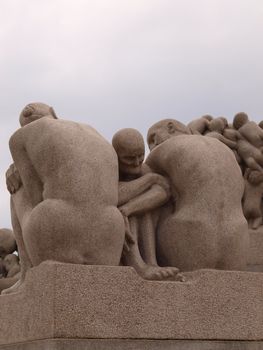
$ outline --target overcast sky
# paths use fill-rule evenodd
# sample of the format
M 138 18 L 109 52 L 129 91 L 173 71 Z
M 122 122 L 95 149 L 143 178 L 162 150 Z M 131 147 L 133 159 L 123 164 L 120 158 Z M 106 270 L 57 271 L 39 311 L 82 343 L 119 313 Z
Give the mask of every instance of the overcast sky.
M 231 119 L 236 112 L 245 111 L 256 121 L 263 119 L 263 0 L 32 0 L 0 0 L 0 83 L 1 91 L 0 130 L 1 144 L 0 179 L 0 227 L 10 227 L 9 195 L 5 187 L 5 172 L 11 162 L 8 146 L 8 138 L 19 127 L 18 117 L 21 110 L 27 103 L 36 101 L 45 102 L 53 106 L 59 117 L 88 123 L 97 129 L 109 140 L 118 129 L 125 127 L 138 128 L 145 136 L 148 128 L 155 122 L 166 117 L 172 117 L 185 122 L 207 113 L 217 116 L 224 115 Z

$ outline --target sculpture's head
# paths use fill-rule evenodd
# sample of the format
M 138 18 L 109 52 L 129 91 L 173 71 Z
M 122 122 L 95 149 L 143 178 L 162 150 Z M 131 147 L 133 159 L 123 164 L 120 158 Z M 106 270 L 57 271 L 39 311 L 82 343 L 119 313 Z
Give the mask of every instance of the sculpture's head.
M 112 144 L 118 156 L 119 166 L 119 170 L 122 174 L 135 176 L 141 174 L 142 164 L 144 160 L 145 152 L 145 147 L 143 137 L 140 132 L 135 129 L 130 128 L 126 128 L 120 130 L 114 135 L 112 140 Z
M 53 119 L 57 119 L 57 117 L 53 108 L 43 103 L 30 103 L 21 112 L 19 120 L 22 127 L 30 123 L 43 117 L 48 117 Z
M 204 115 L 201 117 L 209 121 L 213 120 L 213 116 L 206 114 L 208 115 Z
M 13 253 L 16 249 L 16 243 L 13 231 L 12 231 L 8 229 L 0 229 L 0 257 L 4 257 L 3 258 L 7 255 Z
M 260 121 L 258 125 L 262 130 L 263 128 L 263 121 Z
M 5 270 L 8 272 L 15 266 L 19 265 L 19 259 L 17 255 L 13 254 L 9 254 L 4 258 L 3 262 Z
M 239 113 L 238 113 L 234 116 L 233 123 L 234 128 L 237 130 L 247 123 L 249 120 L 248 115 L 246 113 L 242 112 L 241 112 Z
M 224 128 L 228 127 L 229 123 L 228 125 L 228 121 L 226 117 L 220 116 L 222 117 L 218 117 L 217 119 L 221 119 L 222 120 L 224 124 Z
M 158 122 L 153 125 L 149 130 L 147 136 L 147 140 L 150 151 L 151 150 L 158 145 L 163 142 L 172 137 L 180 135 L 188 134 L 190 135 L 191 133 L 188 127 L 185 126 L 185 125 L 178 121 L 173 119 L 165 119 L 163 120 Z
M 208 126 L 208 129 L 213 132 L 217 132 L 221 134 L 222 134 L 226 126 L 225 121 L 220 117 L 221 118 L 216 118 L 211 121 Z

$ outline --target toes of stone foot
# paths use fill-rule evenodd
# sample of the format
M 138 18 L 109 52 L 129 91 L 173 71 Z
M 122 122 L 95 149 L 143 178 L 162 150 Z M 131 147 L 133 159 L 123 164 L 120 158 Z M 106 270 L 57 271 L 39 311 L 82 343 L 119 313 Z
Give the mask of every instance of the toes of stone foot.
M 176 275 L 176 280 L 181 282 L 185 282 L 186 280 L 186 278 L 183 274 L 179 273 Z

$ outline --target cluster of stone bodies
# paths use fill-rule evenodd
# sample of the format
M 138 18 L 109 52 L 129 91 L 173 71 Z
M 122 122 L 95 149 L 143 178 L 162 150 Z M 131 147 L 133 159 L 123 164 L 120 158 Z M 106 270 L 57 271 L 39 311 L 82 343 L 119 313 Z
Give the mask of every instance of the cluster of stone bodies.
M 261 201 L 263 193 L 263 129 L 263 124 L 262 120 L 259 124 L 249 120 L 247 113 L 242 112 L 235 115 L 233 119 L 233 123 L 228 123 L 227 119 L 223 117 L 213 118 L 212 116 L 206 115 L 189 123 L 188 126 L 193 134 L 199 134 L 218 139 L 229 147 L 233 152 L 244 176 L 245 186 L 245 190 L 243 198 L 243 210 L 248 222 L 249 228 L 256 229 L 262 225 L 262 214 Z
M 11 211 L 13 228 L 21 261 L 21 276 L 17 284 L 4 292 L 9 293 L 20 288 L 29 269 L 47 260 L 58 262 L 91 265 L 126 265 L 134 267 L 143 278 L 151 280 L 167 280 L 184 281 L 185 277 L 181 272 L 205 268 L 232 270 L 246 270 L 249 242 L 248 225 L 256 230 L 262 223 L 261 204 L 263 173 L 261 148 L 263 144 L 263 130 L 256 123 L 249 121 L 246 113 L 240 113 L 235 116 L 231 126 L 224 117 L 215 118 L 205 116 L 193 121 L 187 126 L 174 119 L 165 119 L 153 125 L 148 131 L 147 140 L 151 152 L 144 162 L 145 147 L 142 135 L 135 129 L 122 129 L 115 134 L 111 145 L 95 130 L 88 125 L 58 119 L 52 107 L 41 103 L 34 103 L 25 107 L 20 116 L 21 128 L 10 138 L 10 149 L 14 162 L 7 171 L 7 187 L 11 195 Z

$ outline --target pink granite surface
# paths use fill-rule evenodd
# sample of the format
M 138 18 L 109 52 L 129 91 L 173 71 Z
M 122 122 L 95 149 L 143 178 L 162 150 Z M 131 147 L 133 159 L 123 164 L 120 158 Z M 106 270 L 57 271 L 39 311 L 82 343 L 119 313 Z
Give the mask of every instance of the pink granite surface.
M 0 344 L 14 343 L 42 339 L 62 338 L 81 339 L 86 338 L 104 339 L 108 338 L 123 339 L 147 339 L 244 340 L 263 340 L 263 274 L 255 272 L 238 272 L 211 270 L 201 270 L 188 274 L 188 282 L 170 282 L 146 281 L 139 277 L 131 267 L 90 266 L 45 262 L 29 271 L 23 290 L 16 294 L 0 296 Z

